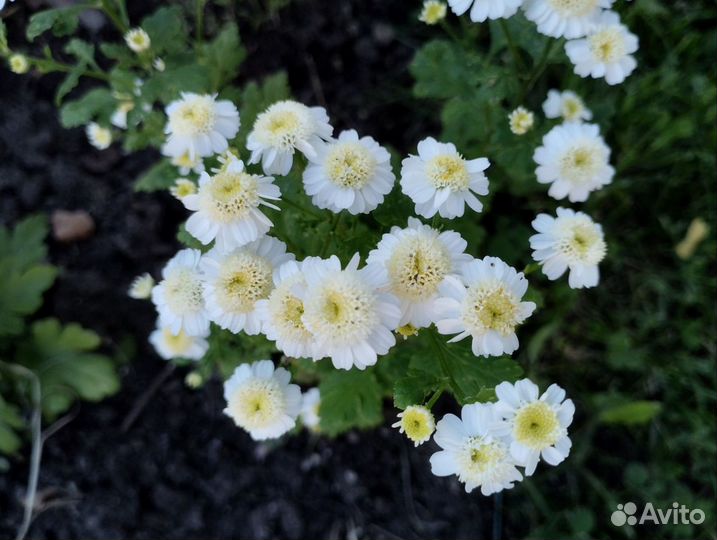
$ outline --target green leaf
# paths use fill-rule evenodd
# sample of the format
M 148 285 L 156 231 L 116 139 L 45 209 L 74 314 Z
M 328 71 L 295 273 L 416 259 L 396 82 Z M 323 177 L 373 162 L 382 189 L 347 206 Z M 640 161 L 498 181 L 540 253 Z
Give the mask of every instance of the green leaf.
M 83 96 L 76 100 L 66 102 L 60 109 L 60 120 L 63 127 L 68 128 L 83 126 L 99 116 L 103 118 L 108 118 L 112 113 L 116 106 L 116 101 L 109 90 L 105 88 L 97 88 L 88 92 Z
M 471 51 L 466 50 L 451 42 L 440 40 L 434 40 L 423 46 L 416 54 L 410 66 L 410 71 L 416 80 L 414 87 L 414 93 L 417 97 L 450 98 L 457 96 L 471 95 L 486 71 L 482 68 L 479 55 Z
M 56 106 L 60 106 L 65 96 L 68 94 L 77 86 L 82 75 L 82 68 L 78 68 L 70 71 L 63 81 L 58 87 L 55 96 L 55 102 Z
M 599 416 L 599 420 L 604 423 L 612 424 L 636 425 L 649 423 L 661 410 L 662 404 L 656 401 L 645 401 L 636 401 L 625 403 L 611 407 L 602 411 Z
M 16 432 L 23 429 L 26 426 L 18 408 L 14 405 L 5 401 L 0 394 L 0 453 L 7 454 L 12 454 L 20 448 L 21 444 L 21 440 Z
M 95 52 L 95 46 L 77 38 L 72 38 L 64 48 L 65 52 L 74 56 L 79 61 L 77 62 L 98 68 L 94 58 Z
M 145 82 L 142 88 L 142 97 L 149 102 L 159 101 L 163 103 L 167 103 L 178 98 L 181 92 L 207 93 L 210 89 L 210 71 L 204 66 L 193 63 L 175 67 L 169 67 L 163 72 L 157 72 Z
M 151 40 L 151 48 L 153 52 L 158 55 L 169 52 L 175 52 L 183 50 L 186 46 L 187 34 L 187 29 L 184 21 L 184 17 L 180 6 L 175 5 L 170 7 L 162 7 L 142 20 L 141 28 L 146 31 Z
M 119 388 L 119 381 L 113 362 L 108 357 L 94 352 L 101 342 L 98 335 L 73 323 L 63 326 L 55 319 L 46 319 L 35 322 L 32 326 L 30 337 L 20 345 L 18 352 L 18 361 L 36 373 L 40 380 L 43 399 L 43 412 L 50 420 L 66 410 L 77 397 L 91 401 L 98 401 L 116 392 Z
M 206 380 L 217 371 L 223 379 L 228 379 L 238 366 L 243 363 L 266 359 L 270 359 L 276 350 L 275 345 L 262 335 L 251 336 L 244 334 L 232 334 L 231 332 L 214 327 L 208 339 L 209 347 L 207 354 L 202 358 L 198 370 Z
M 438 378 L 425 372 L 419 372 L 417 373 L 408 375 L 397 380 L 394 386 L 394 404 L 397 408 L 404 409 L 410 405 L 418 405 L 423 404 L 426 398 L 439 387 L 440 381 Z
M 28 269 L 31 265 L 41 262 L 46 258 L 47 250 L 44 241 L 48 231 L 47 219 L 44 215 L 38 214 L 24 219 L 17 224 L 12 232 L 5 228 L 0 226 L 0 258 L 5 259 L 12 256 L 16 270 Z
M 240 130 L 235 140 L 235 146 L 239 148 L 244 148 L 247 136 L 252 129 L 257 116 L 272 104 L 277 101 L 288 99 L 292 96 L 288 83 L 286 72 L 279 72 L 265 78 L 261 83 L 251 82 L 247 84 L 241 93 L 241 97 L 239 103 L 241 123 Z
M 31 41 L 46 31 L 52 30 L 54 35 L 59 37 L 73 34 L 77 28 L 79 20 L 79 14 L 87 8 L 83 5 L 78 6 L 71 6 L 47 10 L 32 15 L 26 30 L 27 39 Z
M 135 191 L 145 192 L 149 192 L 168 189 L 173 185 L 178 176 L 178 170 L 167 160 L 162 160 L 153 166 L 141 176 L 136 182 L 134 186 Z
M 320 409 L 321 431 L 330 436 L 334 436 L 354 428 L 369 428 L 378 425 L 383 421 L 381 388 L 372 369 L 361 371 L 353 369 L 348 371 L 342 370 L 336 370 L 327 374 L 320 383 L 321 401 Z
M 237 76 L 239 67 L 246 56 L 246 49 L 241 45 L 238 28 L 235 23 L 228 23 L 213 40 L 205 45 L 201 52 L 200 60 L 209 70 L 212 90 L 217 91 Z

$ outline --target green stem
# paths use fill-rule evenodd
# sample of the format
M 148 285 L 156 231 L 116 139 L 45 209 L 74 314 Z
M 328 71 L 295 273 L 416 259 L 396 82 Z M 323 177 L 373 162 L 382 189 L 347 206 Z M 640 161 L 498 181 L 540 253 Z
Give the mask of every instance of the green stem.
M 129 29 L 129 25 L 124 22 L 119 14 L 115 10 L 112 0 L 101 0 L 99 9 L 104 12 L 107 17 L 108 17 L 123 36 L 126 34 Z
M 130 23 L 125 0 L 116 0 L 117 6 L 118 6 L 119 14 L 120 18 L 125 26 L 129 27 Z
M 33 411 L 31 420 L 32 442 L 30 465 L 24 509 L 23 519 L 16 536 L 16 540 L 23 540 L 27 534 L 32 520 L 36 497 L 42 451 L 41 412 L 41 388 L 39 380 L 35 373 L 23 366 L 0 361 L 0 366 L 20 377 L 25 378 L 30 381 L 32 388 L 32 401 Z
M 504 34 L 513 59 L 514 67 L 514 76 L 519 80 L 522 72 L 524 72 L 524 66 L 518 50 L 505 19 L 499 19 L 499 23 Z
M 28 61 L 36 67 L 43 73 L 58 72 L 68 73 L 76 70 L 78 67 L 63 63 L 51 58 L 28 57 Z M 110 79 L 109 75 L 99 70 L 84 69 L 81 74 L 83 76 L 93 78 L 104 81 L 109 81 Z
M 203 40 L 203 31 L 204 9 L 206 0 L 195 0 L 195 40 L 197 48 L 201 47 Z
M 306 213 L 317 219 L 322 219 L 322 215 L 315 211 L 305 207 L 283 195 L 282 196 L 281 201 L 288 204 L 296 209 Z
M 435 404 L 444 391 L 444 387 L 439 387 L 434 393 L 426 404 L 426 408 L 431 409 L 432 409 Z
M 547 62 L 554 44 L 558 40 L 554 39 L 548 39 L 542 53 L 537 65 L 521 92 L 519 103 L 522 103 L 525 98 L 547 66 Z
M 444 344 L 442 343 L 435 330 L 431 330 L 429 333 L 431 337 L 434 347 L 435 352 L 441 366 L 441 369 L 450 382 L 453 382 L 453 376 L 452 376 L 449 363 L 445 353 Z
M 332 220 L 331 230 L 327 236 L 326 240 L 321 250 L 320 255 L 323 259 L 326 255 L 331 242 L 334 237 L 344 212 L 342 211 L 336 214 Z

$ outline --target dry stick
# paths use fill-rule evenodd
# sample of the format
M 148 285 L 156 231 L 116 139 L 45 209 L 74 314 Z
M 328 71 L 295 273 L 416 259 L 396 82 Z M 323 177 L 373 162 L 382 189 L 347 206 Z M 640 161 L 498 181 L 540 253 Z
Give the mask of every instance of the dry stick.
M 136 401 L 133 407 L 124 420 L 121 425 L 121 432 L 127 432 L 132 425 L 146 406 L 152 397 L 163 383 L 175 369 L 175 365 L 171 363 L 168 363 L 163 370 L 155 378 L 149 387 Z

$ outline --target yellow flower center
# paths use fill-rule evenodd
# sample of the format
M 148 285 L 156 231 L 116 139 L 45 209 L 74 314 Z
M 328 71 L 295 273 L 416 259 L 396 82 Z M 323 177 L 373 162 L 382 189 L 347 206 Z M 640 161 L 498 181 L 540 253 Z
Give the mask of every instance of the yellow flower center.
M 324 166 L 327 175 L 330 181 L 339 187 L 359 189 L 364 187 L 372 177 L 376 166 L 376 161 L 370 151 L 357 142 L 338 142 L 329 150 Z
M 400 428 L 411 441 L 419 444 L 429 439 L 435 429 L 435 421 L 430 411 L 424 407 L 410 406 L 402 413 Z
M 256 177 L 245 172 L 236 172 L 224 171 L 213 176 L 208 184 L 202 187 L 202 191 L 206 191 L 207 196 L 205 202 L 207 209 L 217 221 L 226 222 L 244 218 L 252 209 L 257 207 L 260 201 L 258 191 L 258 183 Z
M 277 382 L 273 380 L 253 379 L 243 384 L 230 398 L 228 404 L 229 413 L 235 420 L 238 425 L 250 431 L 256 429 L 264 428 L 278 420 L 283 413 L 284 401 L 282 393 Z
M 459 475 L 459 479 L 464 482 L 467 480 L 478 481 L 485 476 L 493 471 L 498 464 L 505 460 L 507 453 L 507 449 L 505 445 L 497 441 L 493 441 L 482 437 L 476 436 L 469 439 L 458 456 L 461 472 Z
M 184 314 L 196 312 L 202 310 L 204 305 L 203 296 L 203 284 L 197 273 L 193 270 L 186 268 L 181 268 L 174 271 L 164 280 L 165 300 L 170 309 L 177 314 Z
M 172 351 L 173 355 L 178 356 L 185 354 L 192 344 L 192 340 L 182 329 L 178 335 L 174 335 L 167 329 L 163 329 L 162 332 L 163 337 L 166 347 Z
M 241 252 L 225 259 L 218 278 L 216 287 L 217 291 L 217 301 L 225 311 L 237 313 L 246 313 L 252 311 L 257 300 L 268 297 L 272 286 L 272 268 L 270 263 L 262 257 L 248 252 Z
M 574 146 L 564 153 L 559 163 L 561 177 L 575 184 L 580 184 L 592 180 L 599 171 L 602 165 L 603 159 L 603 152 L 596 144 L 590 143 L 585 143 Z
M 200 96 L 189 99 L 180 104 L 169 118 L 171 131 L 180 135 L 191 136 L 210 133 L 214 128 L 216 117 L 213 100 L 208 96 Z
M 502 283 L 490 286 L 471 287 L 468 292 L 467 301 L 464 311 L 464 320 L 467 326 L 480 333 L 490 330 L 496 331 L 502 335 L 507 335 L 512 333 L 519 322 L 518 317 L 518 300 L 503 287 Z
M 581 115 L 584 107 L 581 101 L 575 98 L 570 97 L 563 99 L 562 108 L 562 115 L 564 119 L 570 121 L 578 119 Z
M 626 53 L 626 46 L 623 34 L 618 27 L 610 27 L 599 31 L 588 37 L 588 44 L 594 56 L 600 61 L 604 63 L 612 63 L 621 59 Z
M 514 420 L 514 436 L 517 441 L 527 447 L 536 450 L 541 450 L 556 443 L 562 432 L 558 418 L 556 413 L 551 406 L 541 400 L 524 406 L 517 413 Z
M 283 151 L 292 151 L 299 141 L 306 139 L 310 136 L 313 128 L 313 122 L 307 107 L 299 103 L 286 101 L 276 103 L 258 116 L 254 128 L 254 132 L 263 145 L 273 147 Z
M 433 25 L 445 18 L 447 11 L 447 7 L 445 3 L 435 0 L 427 0 L 423 5 L 419 20 L 429 25 Z
M 393 290 L 400 297 L 412 300 L 426 300 L 435 294 L 439 285 L 451 269 L 451 259 L 446 249 L 438 239 L 415 235 L 405 239 L 397 246 L 388 262 L 387 267 Z
M 597 264 L 603 259 L 606 254 L 607 248 L 606 244 L 597 226 L 589 221 L 579 220 L 569 224 L 558 244 L 558 249 L 572 261 L 578 261 L 587 264 Z
M 463 190 L 468 189 L 470 178 L 464 159 L 459 155 L 439 155 L 430 160 L 427 164 L 426 169 L 427 176 L 436 189 L 449 188 L 454 191 Z
M 598 4 L 598 0 L 549 0 L 550 6 L 564 16 L 579 17 L 588 15 L 595 10 Z

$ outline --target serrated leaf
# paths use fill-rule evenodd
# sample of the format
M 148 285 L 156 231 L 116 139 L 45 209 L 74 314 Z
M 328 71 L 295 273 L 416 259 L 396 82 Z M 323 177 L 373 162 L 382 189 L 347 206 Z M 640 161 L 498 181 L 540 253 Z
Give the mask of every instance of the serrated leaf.
M 94 56 L 95 52 L 95 46 L 80 39 L 72 38 L 64 48 L 65 52 L 74 56 L 80 63 L 92 66 L 97 68 Z
M 55 105 L 60 106 L 65 96 L 68 94 L 77 86 L 82 75 L 82 68 L 78 68 L 69 72 L 61 84 L 57 88 L 55 96 Z
M 416 54 L 410 66 L 410 70 L 416 81 L 414 85 L 414 94 L 418 97 L 445 98 L 470 95 L 478 85 L 481 77 L 481 62 L 478 54 L 464 49 L 453 43 L 441 40 L 434 40 L 423 46 Z
M 178 176 L 178 170 L 167 160 L 162 160 L 153 166 L 139 177 L 134 186 L 135 191 L 145 192 L 149 192 L 167 189 L 173 185 Z
M 60 120 L 64 128 L 70 128 L 85 125 L 97 117 L 109 118 L 116 106 L 116 101 L 112 96 L 110 91 L 105 88 L 97 88 L 88 92 L 79 99 L 67 102 L 60 108 Z
M 65 36 L 74 33 L 77 28 L 79 20 L 79 14 L 86 9 L 85 6 L 70 6 L 42 11 L 31 16 L 26 32 L 27 39 L 31 41 L 46 31 L 51 30 L 55 36 Z
M 354 428 L 368 428 L 376 426 L 383 421 L 382 408 L 382 392 L 372 369 L 361 371 L 354 369 L 348 371 L 340 370 L 333 371 L 327 374 L 320 383 L 321 401 L 320 409 L 321 431 L 330 436 L 334 436 Z
M 246 49 L 241 45 L 238 28 L 235 23 L 228 23 L 215 38 L 203 47 L 200 57 L 200 62 L 208 68 L 211 80 L 211 90 L 216 91 L 236 77 L 240 65 L 246 56 Z
M 47 219 L 44 215 L 38 214 L 24 219 L 18 223 L 12 231 L 0 225 L 0 258 L 5 259 L 12 257 L 14 268 L 22 271 L 32 265 L 43 261 L 48 253 L 44 241 L 48 231 Z
M 182 10 L 180 6 L 175 5 L 170 7 L 162 7 L 142 20 L 141 28 L 146 31 L 150 38 L 151 42 L 151 48 L 154 54 L 160 55 L 167 52 L 180 51 L 186 46 L 187 31 Z
M 440 386 L 440 380 L 434 376 L 424 372 L 420 372 L 411 374 L 396 380 L 394 387 L 394 404 L 397 408 L 404 409 L 410 405 L 419 405 L 423 404 L 426 398 Z
M 266 359 L 270 359 L 276 350 L 275 345 L 262 335 L 250 336 L 246 334 L 236 334 L 214 327 L 208 339 L 210 348 L 200 362 L 201 369 L 206 378 L 218 371 L 223 379 L 228 379 L 238 366 L 243 363 Z

